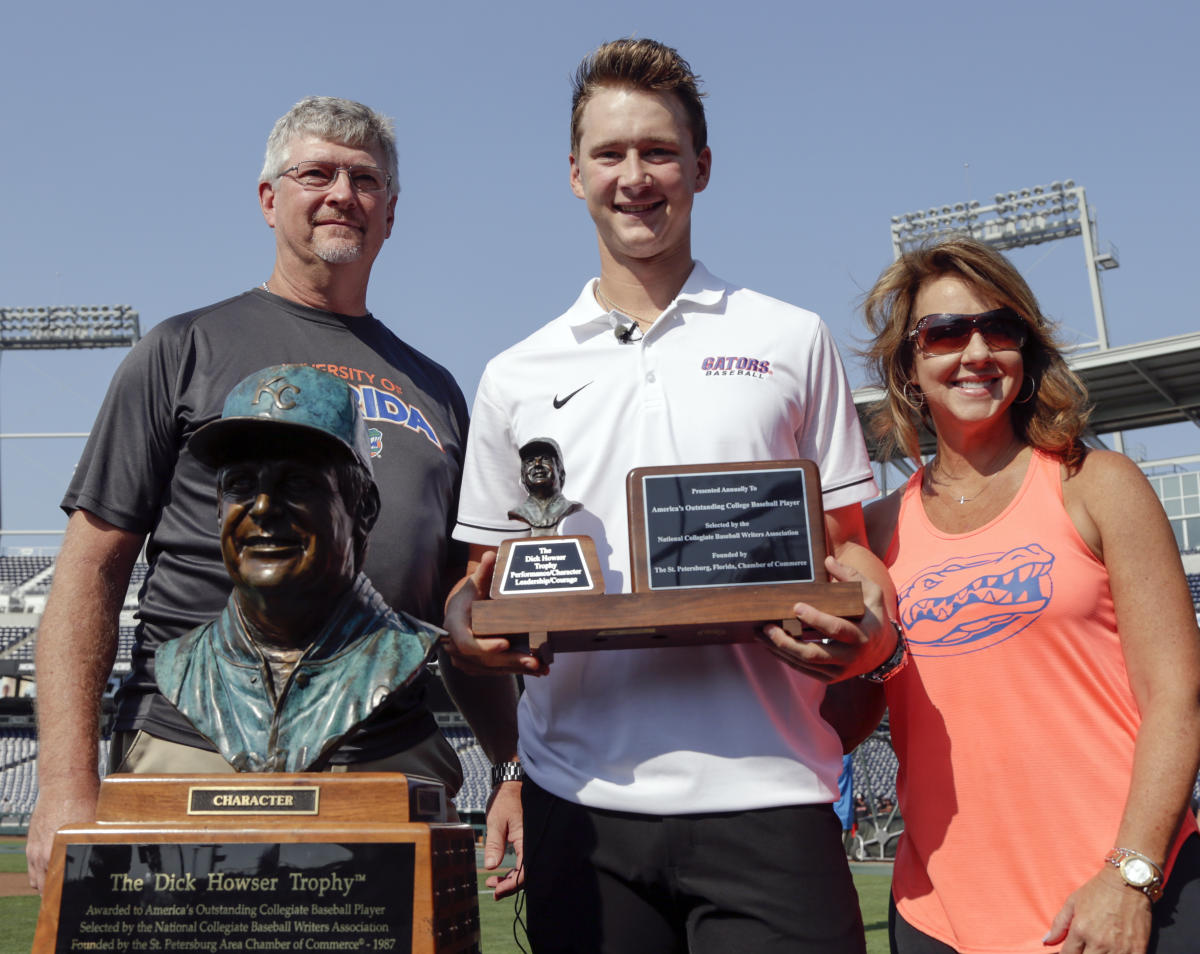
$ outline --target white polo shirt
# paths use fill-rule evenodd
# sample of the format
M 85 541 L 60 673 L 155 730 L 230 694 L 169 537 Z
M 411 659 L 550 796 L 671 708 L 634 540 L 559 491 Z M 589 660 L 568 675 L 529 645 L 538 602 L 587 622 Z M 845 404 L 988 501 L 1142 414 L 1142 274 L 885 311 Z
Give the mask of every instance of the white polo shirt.
M 832 336 L 815 314 L 716 279 L 698 262 L 680 293 L 641 340 L 624 343 L 613 334 L 619 319 L 596 303 L 591 280 L 569 311 L 489 362 L 475 399 L 454 538 L 488 546 L 527 532 L 505 514 L 523 499 L 518 448 L 535 437 L 552 437 L 562 449 L 565 470 L 564 495 L 585 505 L 561 524 L 559 532 L 594 538 L 609 594 L 631 591 L 625 475 L 637 466 L 806 458 L 818 463 L 826 510 L 870 499 L 877 493 L 848 384 Z M 776 659 L 760 644 L 557 654 L 546 677 L 527 680 L 519 711 L 520 756 L 533 781 L 562 798 L 605 809 L 655 814 L 731 811 L 834 800 L 842 750 L 835 732 L 818 715 L 825 687 Z

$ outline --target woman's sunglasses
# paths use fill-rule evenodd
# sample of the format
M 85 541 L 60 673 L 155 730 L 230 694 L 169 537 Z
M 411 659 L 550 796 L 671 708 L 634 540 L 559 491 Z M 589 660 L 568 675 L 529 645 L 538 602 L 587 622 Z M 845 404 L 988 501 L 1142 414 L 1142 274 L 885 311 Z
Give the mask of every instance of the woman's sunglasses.
M 918 348 L 926 355 L 935 356 L 953 354 L 965 350 L 975 332 L 979 332 L 991 351 L 1019 350 L 1029 337 L 1027 323 L 1012 309 L 1006 307 L 974 315 L 941 313 L 927 315 L 921 318 L 906 337 L 915 340 Z

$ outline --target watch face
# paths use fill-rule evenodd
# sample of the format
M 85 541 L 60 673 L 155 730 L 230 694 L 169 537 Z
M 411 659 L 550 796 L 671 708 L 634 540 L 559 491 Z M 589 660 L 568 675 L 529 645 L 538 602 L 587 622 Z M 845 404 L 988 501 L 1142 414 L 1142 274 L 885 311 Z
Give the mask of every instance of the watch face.
M 1134 886 L 1143 887 L 1151 884 L 1155 876 L 1153 869 L 1143 859 L 1132 857 L 1122 862 L 1120 869 L 1125 880 Z

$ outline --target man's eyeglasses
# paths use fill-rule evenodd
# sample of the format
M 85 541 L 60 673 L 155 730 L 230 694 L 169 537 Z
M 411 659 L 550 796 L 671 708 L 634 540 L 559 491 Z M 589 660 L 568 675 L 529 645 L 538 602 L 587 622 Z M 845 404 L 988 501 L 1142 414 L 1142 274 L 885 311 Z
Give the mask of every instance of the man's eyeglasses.
M 1028 339 L 1028 325 L 1013 309 L 1005 307 L 974 315 L 941 313 L 927 315 L 921 318 L 906 337 L 916 340 L 917 347 L 926 355 L 935 356 L 954 354 L 965 350 L 975 332 L 979 331 L 990 351 L 1019 350 Z
M 382 192 L 390 186 L 391 176 L 381 168 L 369 165 L 342 166 L 331 162 L 317 161 L 303 161 L 281 172 L 280 177 L 289 176 L 303 188 L 310 191 L 326 191 L 333 186 L 339 173 L 345 172 L 350 183 L 356 192 L 363 193 Z

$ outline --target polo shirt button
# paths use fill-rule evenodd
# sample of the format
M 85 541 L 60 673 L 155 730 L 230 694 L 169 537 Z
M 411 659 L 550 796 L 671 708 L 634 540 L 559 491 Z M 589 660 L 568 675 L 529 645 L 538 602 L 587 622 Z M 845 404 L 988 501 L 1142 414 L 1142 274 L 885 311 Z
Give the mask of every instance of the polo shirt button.
M 656 376 L 654 372 L 649 372 L 646 376 L 646 381 L 649 383 L 654 383 L 656 380 Z
M 310 675 L 306 672 L 301 672 L 297 675 L 296 682 L 300 689 L 307 687 L 310 681 Z

